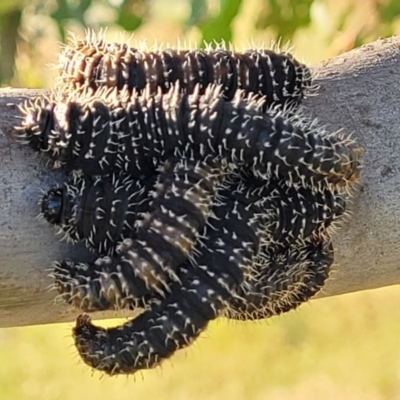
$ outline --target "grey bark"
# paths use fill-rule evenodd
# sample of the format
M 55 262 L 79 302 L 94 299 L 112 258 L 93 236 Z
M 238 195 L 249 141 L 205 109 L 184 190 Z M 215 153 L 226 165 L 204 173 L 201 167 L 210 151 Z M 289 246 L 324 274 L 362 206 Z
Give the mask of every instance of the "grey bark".
M 335 237 L 335 266 L 332 275 L 321 296 L 334 295 L 400 283 L 400 141 L 396 138 L 400 137 L 400 36 L 388 39 L 380 40 L 322 63 L 314 68 L 320 88 L 318 96 L 307 98 L 304 104 L 309 111 L 332 130 L 342 129 L 351 132 L 364 149 L 362 178 L 351 206 L 352 215 Z M 13 128 L 17 123 L 18 110 L 16 106 L 26 98 L 36 95 L 41 91 L 11 89 L 1 89 L 0 94 L 0 152 L 1 168 L 0 191 L 0 327 L 72 321 L 78 313 L 63 304 L 53 305 L 55 293 L 47 291 L 46 287 L 52 283 L 47 274 L 52 261 L 68 257 L 78 260 L 88 259 L 89 253 L 81 246 L 69 246 L 54 234 L 54 230 L 45 222 L 36 220 L 39 210 L 37 202 L 42 192 L 61 179 L 61 174 L 50 170 L 43 159 L 35 155 L 28 146 L 22 146 L 11 139 Z M 115 312 L 95 316 L 116 316 Z

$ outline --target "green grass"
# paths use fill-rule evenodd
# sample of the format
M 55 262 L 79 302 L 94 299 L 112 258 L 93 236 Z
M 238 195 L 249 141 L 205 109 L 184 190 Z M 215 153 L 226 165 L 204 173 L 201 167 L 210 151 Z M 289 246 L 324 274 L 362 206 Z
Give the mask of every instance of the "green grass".
M 94 373 L 80 361 L 76 354 L 70 334 L 71 324 L 53 325 L 0 330 L 0 399 L 78 400 L 83 399 L 177 399 L 238 399 L 273 400 L 338 399 L 365 400 L 400 399 L 400 290 L 396 287 L 314 301 L 287 315 L 261 322 L 243 323 L 221 320 L 212 323 L 206 333 L 190 348 L 182 351 L 158 368 L 128 377 L 109 377 Z

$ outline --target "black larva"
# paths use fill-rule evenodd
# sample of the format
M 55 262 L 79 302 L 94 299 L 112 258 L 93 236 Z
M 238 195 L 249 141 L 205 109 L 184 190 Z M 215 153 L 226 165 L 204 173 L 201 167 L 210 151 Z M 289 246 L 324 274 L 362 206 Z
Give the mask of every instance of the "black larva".
M 129 374 L 141 369 L 145 369 L 154 367 L 173 354 L 176 350 L 188 346 L 206 327 L 209 321 L 216 318 L 223 312 L 241 284 L 260 246 L 260 232 L 263 228 L 263 200 L 253 195 L 241 185 L 234 184 L 231 188 L 223 191 L 228 195 L 221 204 L 214 207 L 214 215 L 210 217 L 204 233 L 205 240 L 198 245 L 192 261 L 182 268 L 181 281 L 173 283 L 166 298 L 158 303 L 154 303 L 138 317 L 121 326 L 109 329 L 95 327 L 87 316 L 80 316 L 73 332 L 76 346 L 84 362 L 90 366 L 111 375 L 118 374 Z
M 360 150 L 354 142 L 339 135 L 329 135 L 304 121 L 300 124 L 296 117 L 293 122 L 284 115 L 272 110 L 266 113 L 260 113 L 260 103 L 251 98 L 245 98 L 238 92 L 231 103 L 223 99 L 219 88 L 214 86 L 207 88 L 203 96 L 196 91 L 190 95 L 180 93 L 179 86 L 175 86 L 166 94 L 148 94 L 127 96 L 122 93 L 105 93 L 95 96 L 71 93 L 62 101 L 54 97 L 30 102 L 21 108 L 26 115 L 18 136 L 28 141 L 36 149 L 50 154 L 54 160 L 64 165 L 67 170 L 82 169 L 87 175 L 105 175 L 115 171 L 125 171 L 137 177 L 152 174 L 156 165 L 172 156 L 180 158 L 218 158 L 221 162 L 250 167 L 255 174 L 265 179 L 276 175 L 292 184 L 308 185 L 318 188 L 325 184 L 341 187 L 351 185 L 358 178 Z
M 98 258 L 93 265 L 75 264 L 68 260 L 56 264 L 53 274 L 56 286 L 63 299 L 81 309 L 87 311 L 102 309 L 126 307 L 127 302 L 131 306 L 143 306 L 148 299 L 156 295 L 164 296 L 172 281 L 180 281 L 176 269 L 192 255 L 198 234 L 202 232 L 210 213 L 224 174 L 218 165 L 198 161 L 181 160 L 174 162 L 166 162 L 160 172 L 148 205 L 149 209 L 134 223 L 135 231 L 119 231 L 120 235 L 128 235 L 117 246 L 116 253 Z M 125 211 L 113 212 L 116 205 L 103 203 L 101 214 L 105 221 L 100 227 L 96 224 L 80 230 L 88 229 L 90 243 L 95 243 L 96 237 L 109 237 L 110 243 L 115 236 L 114 227 L 124 227 Z M 79 226 L 84 225 L 86 221 L 75 220 Z M 109 215 L 113 215 L 113 223 L 110 228 Z M 113 195 L 104 193 L 106 201 Z M 129 205 L 125 202 L 125 206 L 129 211 Z
M 274 104 L 297 106 L 310 89 L 312 85 L 311 73 L 308 67 L 300 63 L 290 54 L 286 52 L 277 53 L 271 50 L 260 49 L 241 52 L 227 50 L 223 46 L 209 47 L 203 50 L 179 50 L 171 49 L 152 51 L 130 47 L 125 43 L 109 43 L 101 36 L 90 33 L 82 40 L 73 37 L 60 54 L 58 66 L 62 80 L 74 88 L 88 87 L 95 90 L 100 87 L 106 87 L 141 91 L 148 85 L 153 93 L 160 88 L 165 94 L 175 82 L 179 82 L 181 89 L 190 94 L 198 84 L 201 94 L 210 84 L 218 84 L 222 86 L 222 94 L 226 100 L 231 100 L 238 89 L 266 96 L 265 107 Z

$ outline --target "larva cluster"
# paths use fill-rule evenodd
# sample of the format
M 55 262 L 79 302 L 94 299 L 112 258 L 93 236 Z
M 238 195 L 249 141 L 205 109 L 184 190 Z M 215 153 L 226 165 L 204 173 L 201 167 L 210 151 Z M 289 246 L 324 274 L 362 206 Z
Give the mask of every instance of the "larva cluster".
M 271 50 L 257 49 L 239 52 L 226 49 L 223 45 L 213 47 L 209 46 L 205 49 L 183 50 L 169 49 L 153 51 L 139 49 L 122 42 L 108 42 L 101 36 L 89 34 L 83 40 L 73 37 L 60 54 L 59 67 L 62 80 L 73 88 L 90 88 L 94 90 L 103 87 L 141 91 L 147 86 L 153 94 L 160 90 L 164 93 L 168 92 L 172 85 L 177 82 L 183 92 L 192 93 L 197 85 L 201 94 L 212 84 L 220 85 L 223 97 L 229 101 L 233 99 L 238 89 L 265 96 L 266 100 L 265 106 L 276 104 L 297 106 L 312 86 L 311 73 L 308 67 L 300 63 L 290 54 L 286 52 L 277 53 Z
M 220 47 L 201 50 L 141 50 L 122 43 L 107 43 L 102 36 L 88 35 L 84 40 L 74 39 L 61 51 L 59 69 L 65 86 L 48 97 L 39 97 L 20 106 L 24 121 L 17 129 L 17 136 L 36 150 L 50 155 L 55 164 L 73 175 L 62 188 L 51 189 L 42 200 L 42 215 L 74 241 L 82 240 L 99 255 L 94 263 L 86 264 L 65 260 L 54 265 L 53 275 L 59 297 L 83 311 L 145 307 L 144 314 L 122 326 L 111 329 L 96 328 L 87 315 L 79 316 L 73 333 L 77 349 L 85 363 L 110 375 L 132 373 L 140 369 L 153 367 L 194 340 L 213 318 L 223 315 L 237 319 L 259 319 L 289 311 L 310 298 L 323 287 L 333 261 L 331 234 L 345 212 L 346 195 L 358 180 L 361 151 L 354 141 L 342 134 L 328 132 L 298 112 L 299 103 L 312 87 L 310 70 L 287 53 L 276 53 L 265 50 L 251 50 L 240 53 Z

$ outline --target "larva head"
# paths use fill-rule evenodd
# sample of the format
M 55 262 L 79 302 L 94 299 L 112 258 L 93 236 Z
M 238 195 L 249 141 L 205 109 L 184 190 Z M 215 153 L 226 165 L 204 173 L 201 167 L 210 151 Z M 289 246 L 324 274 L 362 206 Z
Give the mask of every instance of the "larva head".
M 85 189 L 85 180 L 83 176 L 79 174 L 72 174 L 67 182 L 61 187 L 55 187 L 50 189 L 41 199 L 41 216 L 51 224 L 59 226 L 67 235 L 66 238 L 74 242 L 81 239 L 79 230 L 77 224 L 77 213 L 79 209 L 78 205 L 80 204 L 82 191 Z
M 43 216 L 48 222 L 52 224 L 59 225 L 61 221 L 63 206 L 63 191 L 60 187 L 56 189 L 52 189 L 46 193 L 42 199 L 41 206 L 41 211 Z

